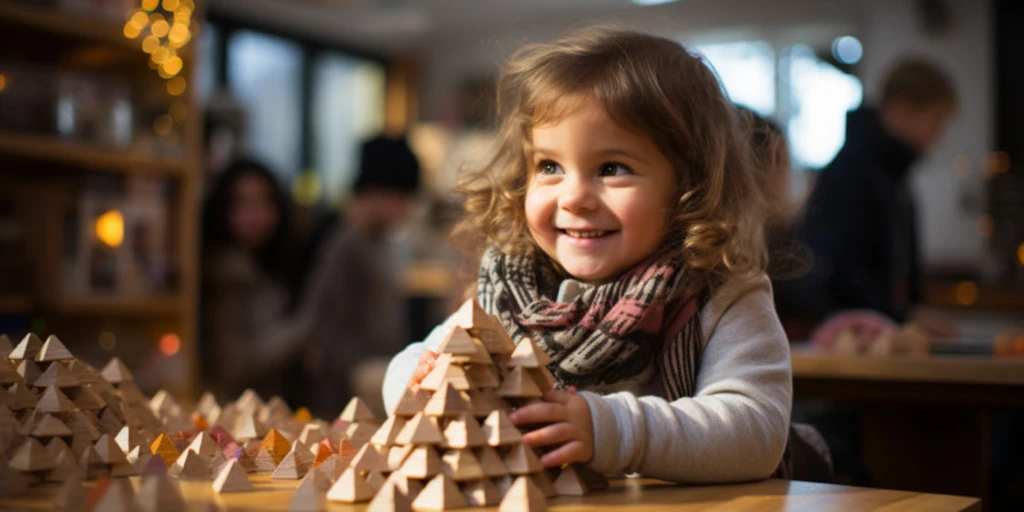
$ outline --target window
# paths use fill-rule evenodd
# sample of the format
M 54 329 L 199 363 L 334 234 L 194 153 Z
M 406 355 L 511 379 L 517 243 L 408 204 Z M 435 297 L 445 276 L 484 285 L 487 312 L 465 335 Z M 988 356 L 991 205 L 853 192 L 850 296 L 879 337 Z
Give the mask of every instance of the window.
M 230 90 L 246 108 L 248 118 L 246 138 L 246 151 L 267 163 L 287 183 L 302 167 L 302 148 L 301 144 L 303 109 L 302 89 L 303 53 L 300 45 L 291 41 L 254 32 L 242 30 L 232 35 L 227 44 L 227 77 Z
M 325 197 L 330 202 L 336 202 L 350 187 L 358 171 L 360 143 L 383 129 L 384 117 L 385 70 L 380 64 L 335 53 L 324 53 L 313 61 L 312 78 L 312 112 L 313 132 L 312 165 L 322 178 Z
M 694 48 L 697 52 L 701 53 L 717 74 L 731 100 L 735 103 L 743 105 L 765 116 L 772 117 L 776 111 L 776 61 L 774 51 L 768 43 L 763 41 L 751 41 L 702 45 Z

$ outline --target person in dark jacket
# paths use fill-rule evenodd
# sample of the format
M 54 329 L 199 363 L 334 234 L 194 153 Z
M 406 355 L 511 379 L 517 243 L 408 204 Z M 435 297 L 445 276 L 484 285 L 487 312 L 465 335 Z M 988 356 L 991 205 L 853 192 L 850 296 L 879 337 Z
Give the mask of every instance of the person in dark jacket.
M 906 59 L 896 63 L 885 80 L 879 108 L 864 107 L 848 113 L 846 142 L 833 161 L 821 172 L 808 205 L 800 236 L 814 254 L 813 270 L 803 279 L 801 288 L 806 313 L 813 324 L 826 323 L 824 332 L 836 333 L 851 327 L 855 333 L 874 330 L 859 327 L 913 321 L 934 335 L 955 335 L 955 327 L 934 313 L 920 307 L 922 297 L 921 262 L 915 203 L 909 182 L 912 165 L 939 141 L 957 106 L 956 94 L 949 78 L 937 67 L 920 59 Z

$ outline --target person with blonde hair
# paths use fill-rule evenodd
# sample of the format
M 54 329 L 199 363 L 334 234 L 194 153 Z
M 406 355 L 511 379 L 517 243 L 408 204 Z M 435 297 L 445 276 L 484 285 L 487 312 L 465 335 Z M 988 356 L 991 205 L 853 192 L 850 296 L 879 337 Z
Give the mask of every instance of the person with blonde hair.
M 677 482 L 727 482 L 764 478 L 776 472 L 786 447 L 792 396 L 789 348 L 773 306 L 771 286 L 765 274 L 764 203 L 746 140 L 739 136 L 735 111 L 706 62 L 672 40 L 628 31 L 598 28 L 576 32 L 552 43 L 526 46 L 506 64 L 498 84 L 501 143 L 490 163 L 462 183 L 467 215 L 456 231 L 463 241 L 475 235 L 480 263 L 476 297 L 484 310 L 498 317 L 515 342 L 531 338 L 549 357 L 558 388 L 510 414 L 514 424 L 540 426 L 523 436 L 530 446 L 551 448 L 541 459 L 546 467 L 582 461 L 599 471 L 636 473 Z M 407 386 L 416 386 L 429 369 L 450 326 L 447 322 L 391 359 L 383 388 L 386 406 L 393 407 Z

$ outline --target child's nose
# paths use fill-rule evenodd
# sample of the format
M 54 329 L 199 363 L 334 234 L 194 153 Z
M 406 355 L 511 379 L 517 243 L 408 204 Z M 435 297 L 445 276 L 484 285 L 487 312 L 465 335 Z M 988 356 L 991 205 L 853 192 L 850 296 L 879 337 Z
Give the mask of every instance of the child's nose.
M 595 188 L 597 185 L 590 179 L 586 176 L 582 176 L 581 173 L 574 173 L 570 172 L 562 183 L 563 187 L 559 194 L 559 208 L 571 212 L 589 211 L 596 210 L 599 205 L 599 199 Z

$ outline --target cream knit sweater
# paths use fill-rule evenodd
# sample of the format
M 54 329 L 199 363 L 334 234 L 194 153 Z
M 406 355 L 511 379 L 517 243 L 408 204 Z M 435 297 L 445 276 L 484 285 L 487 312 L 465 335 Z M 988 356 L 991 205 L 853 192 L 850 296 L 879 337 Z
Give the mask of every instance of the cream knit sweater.
M 767 276 L 735 279 L 720 286 L 700 312 L 705 344 L 694 396 L 670 402 L 662 396 L 657 371 L 646 382 L 603 395 L 581 390 L 590 407 L 595 438 L 594 456 L 589 466 L 606 473 L 637 473 L 647 477 L 687 483 L 710 483 L 752 480 L 768 477 L 776 468 L 786 445 L 792 401 L 792 382 L 788 342 L 774 310 L 771 287 Z M 437 349 L 450 328 L 447 322 L 435 328 L 423 342 L 413 343 L 394 357 L 389 365 L 382 390 L 385 406 L 391 411 L 403 392 L 423 352 Z

